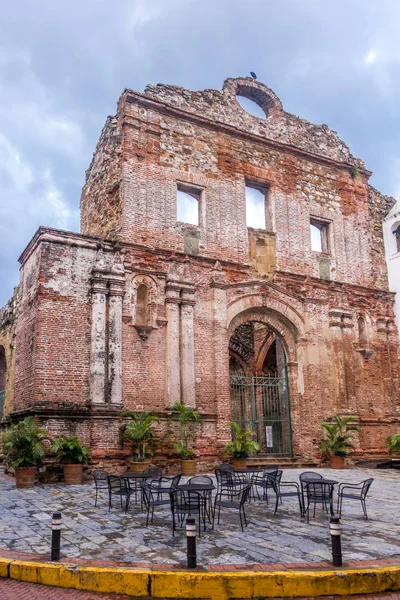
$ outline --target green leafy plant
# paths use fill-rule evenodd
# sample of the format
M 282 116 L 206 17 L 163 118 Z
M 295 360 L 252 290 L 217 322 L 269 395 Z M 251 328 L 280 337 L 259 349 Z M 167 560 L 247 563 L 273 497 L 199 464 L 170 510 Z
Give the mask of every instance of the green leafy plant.
M 90 460 L 90 453 L 88 449 L 80 440 L 76 435 L 64 436 L 66 435 L 59 435 L 52 444 L 52 451 L 60 463 L 65 464 L 84 464 Z
M 194 423 L 202 423 L 202 418 L 196 409 L 186 407 L 182 402 L 178 402 L 173 405 L 172 410 L 177 412 L 177 417 L 179 425 L 179 435 L 180 439 L 174 442 L 174 447 L 177 454 L 184 460 L 190 460 L 196 457 L 195 451 L 191 446 L 191 440 L 195 439 L 191 430 Z
M 127 441 L 130 443 L 132 460 L 138 462 L 145 462 L 149 456 L 153 456 L 156 439 L 156 433 L 153 427 L 153 423 L 160 421 L 159 417 L 152 412 L 137 412 L 125 411 L 120 414 L 121 418 L 127 417 L 132 420 L 120 428 L 120 446 L 123 447 L 124 442 Z
M 42 464 L 46 452 L 46 448 L 44 442 L 50 439 L 48 434 L 44 429 L 40 429 L 32 417 L 27 417 L 22 421 L 14 425 L 3 435 L 2 439 L 3 451 L 6 462 L 10 464 L 14 468 L 19 468 L 39 466 Z
M 360 171 L 358 167 L 357 166 L 353 166 L 350 170 L 351 177 L 354 178 L 360 175 Z
M 396 454 L 400 455 L 400 433 L 397 433 L 387 437 L 386 442 L 386 447 L 387 447 L 390 454 L 391 455 Z
M 233 458 L 234 459 L 247 459 L 250 455 L 258 452 L 260 448 L 259 443 L 251 439 L 253 435 L 252 429 L 244 429 L 234 422 L 230 422 L 227 424 L 231 427 L 233 440 L 232 441 L 224 445 L 224 454 Z
M 354 438 L 354 433 L 359 431 L 359 427 L 354 423 L 358 420 L 353 416 L 345 416 L 335 415 L 320 424 L 324 430 L 325 436 L 320 445 L 320 448 L 322 455 L 328 458 L 332 456 L 339 456 L 346 457 L 351 449 L 354 447 L 352 442 Z

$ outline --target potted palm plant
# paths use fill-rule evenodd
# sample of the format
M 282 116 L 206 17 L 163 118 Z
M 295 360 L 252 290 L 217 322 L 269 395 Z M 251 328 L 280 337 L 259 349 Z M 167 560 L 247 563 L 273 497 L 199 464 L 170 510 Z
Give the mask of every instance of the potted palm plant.
M 247 465 L 247 460 L 250 455 L 258 452 L 261 446 L 255 441 L 251 439 L 253 432 L 249 429 L 244 429 L 234 422 L 230 422 L 227 424 L 231 427 L 232 433 L 232 441 L 224 445 L 224 454 L 230 457 L 234 467 L 238 469 L 244 469 Z
M 149 467 L 150 462 L 148 458 L 152 456 L 156 437 L 156 433 L 153 427 L 153 423 L 160 421 L 159 417 L 152 412 L 137 412 L 125 411 L 120 414 L 121 418 L 127 417 L 131 420 L 120 428 L 120 445 L 122 448 L 126 440 L 131 446 L 131 458 L 129 470 L 134 473 L 139 473 Z
M 196 474 L 197 463 L 195 450 L 191 447 L 191 441 L 195 438 L 191 430 L 193 425 L 202 422 L 202 418 L 196 409 L 187 407 L 182 402 L 178 402 L 173 405 L 172 410 L 176 412 L 179 426 L 179 439 L 174 442 L 174 446 L 176 453 L 180 456 L 181 462 L 181 470 L 183 475 L 188 476 Z
M 400 433 L 395 433 L 397 434 L 393 434 L 386 439 L 386 446 L 391 456 L 392 455 L 400 455 Z
M 22 421 L 12 426 L 3 436 L 2 441 L 5 460 L 15 469 L 16 485 L 17 488 L 29 488 L 34 486 L 35 475 L 38 466 L 42 465 L 46 450 L 44 442 L 50 439 L 46 431 L 40 428 L 32 417 L 27 417 Z
M 82 484 L 83 465 L 90 459 L 90 453 L 88 449 L 80 440 L 76 435 L 64 436 L 66 435 L 60 435 L 53 441 L 52 450 L 58 460 L 63 466 L 64 478 L 65 484 L 70 485 Z
M 325 436 L 320 445 L 321 454 L 329 460 L 331 468 L 343 468 L 345 458 L 353 447 L 354 434 L 360 430 L 356 424 L 357 418 L 353 416 L 345 416 L 335 415 L 320 424 L 324 430 Z

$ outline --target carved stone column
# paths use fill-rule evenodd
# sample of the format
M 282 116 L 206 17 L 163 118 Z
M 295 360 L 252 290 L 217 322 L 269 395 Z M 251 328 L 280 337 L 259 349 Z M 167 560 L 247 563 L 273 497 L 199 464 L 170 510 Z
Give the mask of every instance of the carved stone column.
M 194 286 L 190 283 L 185 283 L 182 288 L 181 295 L 181 375 L 182 399 L 186 406 L 193 408 L 196 406 L 195 389 L 194 343 L 194 307 L 195 303 L 194 296 Z
M 117 280 L 115 279 L 110 281 L 109 292 L 109 326 L 108 349 L 108 367 L 109 395 L 111 404 L 122 404 L 122 318 L 124 287 L 124 280 Z
M 107 297 L 108 292 L 107 285 L 107 280 L 103 278 L 101 274 L 95 272 L 92 279 L 92 318 L 91 341 L 90 368 L 90 397 L 91 403 L 98 404 L 105 403 L 106 367 L 106 319 Z
M 166 354 L 166 398 L 167 406 L 171 406 L 175 403 L 181 401 L 180 368 L 180 291 L 181 287 L 178 281 L 172 278 L 168 278 L 166 286 L 166 300 L 167 335 Z

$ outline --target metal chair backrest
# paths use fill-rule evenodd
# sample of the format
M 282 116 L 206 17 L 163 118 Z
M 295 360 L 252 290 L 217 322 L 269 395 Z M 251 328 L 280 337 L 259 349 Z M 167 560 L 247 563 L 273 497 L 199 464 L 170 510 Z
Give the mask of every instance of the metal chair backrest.
M 248 499 L 251 491 L 251 485 L 247 485 L 241 492 L 240 502 L 240 506 L 243 506 Z
M 319 481 L 315 481 L 306 483 L 305 488 L 307 496 L 307 499 L 316 502 L 329 502 L 333 494 L 333 484 L 328 483 L 323 481 Z
M 321 474 L 314 472 L 310 471 L 308 472 L 304 472 L 300 474 L 299 478 L 302 483 L 304 479 L 312 480 L 311 479 L 319 480 L 324 478 L 323 477 Z
M 108 476 L 108 482 L 109 490 L 111 491 L 115 490 L 120 491 L 126 491 L 127 489 L 127 484 L 126 480 L 117 476 L 110 476 L 112 475 Z
M 361 496 L 364 498 L 365 498 L 373 481 L 374 481 L 374 478 L 370 478 L 362 482 L 363 484 L 361 492 Z
M 263 471 L 265 475 L 274 471 L 277 471 L 279 467 L 278 464 L 271 464 L 269 465 L 264 465 L 262 468 Z
M 282 470 L 277 470 L 266 474 L 266 477 L 267 485 L 270 485 L 274 490 L 274 491 L 278 490 L 279 492 L 279 487 L 282 476 Z
M 191 477 L 188 481 L 189 484 L 201 484 L 212 485 L 213 483 L 212 479 L 208 476 L 204 475 L 196 475 L 198 476 Z
M 235 471 L 235 467 L 230 463 L 220 463 L 217 468 L 220 470 L 223 469 L 221 470 L 233 471 L 231 472 Z
M 174 488 L 178 486 L 182 476 L 182 473 L 180 473 L 176 475 L 172 478 L 172 483 L 171 487 Z
M 215 469 L 215 473 L 218 485 L 220 485 L 229 484 L 232 480 L 232 472 L 224 469 Z
M 92 471 L 92 474 L 95 482 L 107 482 L 108 480 L 108 473 L 104 470 L 98 469 L 96 469 Z
M 158 467 L 150 466 L 143 471 L 143 474 L 148 475 L 152 478 L 155 479 L 162 477 L 162 469 Z

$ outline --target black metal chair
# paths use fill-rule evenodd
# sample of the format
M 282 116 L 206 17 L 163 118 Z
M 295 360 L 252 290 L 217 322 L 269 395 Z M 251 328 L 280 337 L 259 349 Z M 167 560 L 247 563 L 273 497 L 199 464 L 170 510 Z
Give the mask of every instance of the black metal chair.
M 97 505 L 98 494 L 99 490 L 107 490 L 107 492 L 109 488 L 108 483 L 108 473 L 105 471 L 100 469 L 96 469 L 92 471 L 92 473 L 95 485 L 96 496 L 95 497 L 95 508 Z
M 310 506 L 314 504 L 313 517 L 315 518 L 316 507 L 318 504 L 322 506 L 327 513 L 333 514 L 333 495 L 334 485 L 323 480 L 310 482 L 306 483 L 305 488 L 305 492 L 307 501 L 307 505 L 304 510 L 304 512 L 307 516 L 307 522 L 309 522 L 309 516 Z
M 125 513 L 127 512 L 129 505 L 131 491 L 128 480 L 117 476 L 113 476 L 109 475 L 108 478 L 109 505 L 108 511 L 110 511 L 112 507 L 112 497 L 115 496 L 119 497 L 120 499 L 121 508 L 123 508 L 123 497 L 125 497 Z
M 307 471 L 309 472 L 305 472 L 301 473 L 299 477 L 301 489 L 303 504 L 304 507 L 305 505 L 305 493 L 304 495 L 306 484 L 307 484 L 309 480 L 320 480 L 324 478 L 321 474 L 311 471 Z
M 212 493 L 212 489 L 208 490 L 201 491 L 197 492 L 200 493 L 204 499 L 204 505 L 203 507 L 205 511 L 205 515 L 208 519 L 209 523 L 211 523 L 211 516 L 212 512 L 211 507 Z M 204 475 L 197 475 L 192 477 L 188 480 L 188 484 L 203 484 L 212 486 L 214 483 L 211 477 Z
M 242 531 L 244 530 L 243 523 L 247 526 L 247 521 L 245 511 L 245 504 L 249 497 L 251 490 L 251 485 L 249 484 L 242 489 L 238 490 L 222 490 L 216 494 L 214 505 L 212 524 L 214 530 L 215 514 L 218 508 L 218 518 L 217 523 L 220 524 L 220 517 L 221 507 L 236 510 L 239 512 L 240 522 Z
M 197 515 L 198 519 L 198 526 L 199 536 L 201 536 L 201 522 L 203 519 L 204 512 L 203 505 L 204 499 L 200 493 L 192 491 L 183 491 L 176 488 L 171 491 L 171 502 L 172 518 L 173 522 L 172 526 L 174 535 L 177 528 L 177 520 L 181 528 L 184 523 L 185 516 Z
M 229 471 L 224 469 L 216 469 L 215 472 L 217 484 L 217 494 L 224 491 L 240 491 L 246 487 L 247 483 L 246 479 L 239 473 L 233 471 Z
M 182 475 L 181 473 L 174 476 L 164 476 L 157 479 L 152 479 L 149 483 L 153 493 L 157 493 L 157 499 L 170 499 L 171 491 L 178 486 Z
M 277 513 L 279 501 L 282 503 L 282 498 L 297 497 L 298 499 L 301 517 L 303 517 L 304 512 L 300 487 L 296 482 L 281 482 L 282 471 L 278 471 L 267 476 L 267 482 L 270 488 L 272 488 L 276 496 L 275 508 L 274 513 L 275 515 Z M 279 473 L 278 477 L 275 473 Z
M 229 471 L 235 471 L 235 467 L 230 463 L 222 463 L 218 465 L 217 469 L 221 469 Z
M 261 477 L 256 474 L 252 480 L 252 485 L 256 488 L 258 496 L 259 496 L 258 490 L 259 486 L 263 491 L 263 498 L 268 505 L 268 489 L 275 491 L 274 483 L 276 483 L 278 487 L 282 477 L 282 470 L 277 470 L 269 472 L 264 470 Z
M 169 494 L 167 499 L 159 495 L 158 491 L 152 489 L 151 483 L 144 481 L 140 485 L 142 492 L 142 496 L 145 508 L 147 510 L 146 527 L 148 527 L 150 519 L 150 523 L 153 523 L 154 515 L 154 511 L 156 507 L 165 506 L 171 506 L 171 500 Z M 151 513 L 151 520 L 150 518 Z
M 162 477 L 163 473 L 162 469 L 158 467 L 152 466 L 149 467 L 143 470 L 143 474 L 149 476 L 149 478 L 156 479 Z
M 368 515 L 366 507 L 366 497 L 374 479 L 373 477 L 356 484 L 343 483 L 339 485 L 338 492 L 338 498 L 337 509 L 340 517 L 341 516 L 343 499 L 344 498 L 355 500 L 359 500 L 361 503 L 364 515 L 364 519 L 368 521 Z

